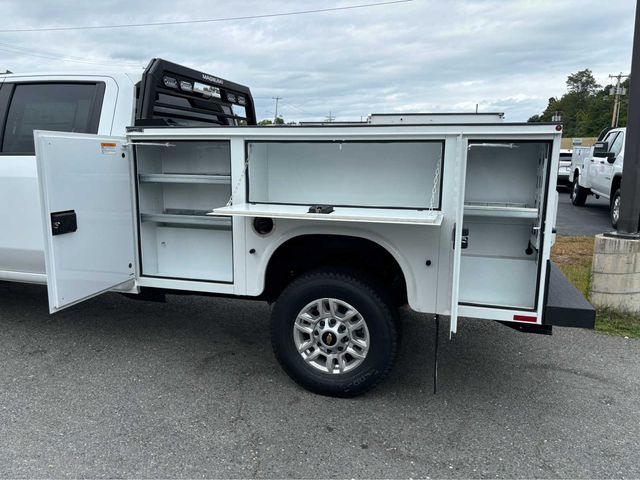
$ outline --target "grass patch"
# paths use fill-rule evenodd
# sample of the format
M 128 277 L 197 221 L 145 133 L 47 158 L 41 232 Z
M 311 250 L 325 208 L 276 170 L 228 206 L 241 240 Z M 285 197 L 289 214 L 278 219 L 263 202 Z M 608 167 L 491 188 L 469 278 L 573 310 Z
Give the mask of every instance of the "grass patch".
M 594 237 L 564 236 L 557 236 L 556 241 L 551 253 L 551 258 L 574 286 L 584 294 L 589 299 L 594 241 Z M 609 309 L 598 309 L 596 317 L 596 330 L 602 333 L 640 338 L 640 315 L 619 312 Z
M 640 338 L 640 318 L 638 315 L 612 311 L 607 309 L 597 311 L 596 320 L 596 330 L 611 335 L 618 335 L 627 337 Z
M 576 288 L 581 291 L 586 298 L 589 297 L 591 277 L 591 272 L 594 243 L 594 237 L 566 236 L 556 236 L 556 242 L 551 253 L 551 258 L 563 273 Z

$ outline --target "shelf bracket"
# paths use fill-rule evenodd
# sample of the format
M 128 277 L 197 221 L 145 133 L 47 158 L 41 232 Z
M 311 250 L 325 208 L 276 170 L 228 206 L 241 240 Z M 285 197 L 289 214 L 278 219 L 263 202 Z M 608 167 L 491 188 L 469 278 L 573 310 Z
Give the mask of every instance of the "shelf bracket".
M 171 147 L 175 147 L 176 145 L 169 142 L 129 142 L 122 144 L 123 147 L 134 146 L 152 146 Z

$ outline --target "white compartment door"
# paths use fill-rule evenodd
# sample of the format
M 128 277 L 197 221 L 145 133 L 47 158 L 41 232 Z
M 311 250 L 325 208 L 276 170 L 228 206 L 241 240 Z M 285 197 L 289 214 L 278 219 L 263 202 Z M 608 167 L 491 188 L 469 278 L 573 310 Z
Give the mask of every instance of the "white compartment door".
M 454 228 L 452 234 L 452 243 L 453 253 L 451 294 L 450 323 L 450 335 L 457 332 L 459 305 L 460 275 L 461 269 L 461 256 L 463 232 L 465 188 L 466 184 L 466 169 L 467 161 L 468 141 L 460 135 L 457 141 L 457 152 L 455 165 L 456 165 L 454 192 L 455 199 L 454 222 Z
M 124 138 L 57 132 L 35 132 L 35 139 L 47 279 L 50 312 L 53 313 L 135 279 L 135 256 L 133 203 L 130 161 L 130 153 L 124 146 Z

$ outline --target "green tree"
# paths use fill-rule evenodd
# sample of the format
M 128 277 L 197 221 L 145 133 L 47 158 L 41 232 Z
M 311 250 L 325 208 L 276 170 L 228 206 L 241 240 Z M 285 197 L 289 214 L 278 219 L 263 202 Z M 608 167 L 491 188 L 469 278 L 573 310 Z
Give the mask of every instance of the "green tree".
M 529 118 L 528 122 L 550 122 L 556 113 L 561 115 L 563 126 L 563 133 L 565 137 L 581 137 L 598 136 L 603 129 L 611 125 L 611 121 L 613 110 L 614 97 L 609 95 L 612 84 L 602 87 L 596 82 L 590 69 L 585 69 L 568 76 L 566 82 L 567 92 L 558 98 L 553 97 L 549 99 L 546 109 L 540 114 L 534 115 Z M 625 126 L 628 106 L 628 97 L 621 97 L 621 103 L 619 121 L 619 126 Z M 628 89 L 628 80 L 622 84 Z
M 258 125 L 264 126 L 265 125 L 272 125 L 275 123 L 270 119 L 263 119 L 258 122 Z M 278 125 L 284 125 L 285 123 L 283 117 L 279 116 L 276 119 L 275 124 Z
M 590 69 L 585 69 L 569 75 L 566 82 L 567 88 L 569 92 L 587 96 L 595 94 L 601 87 L 596 81 Z

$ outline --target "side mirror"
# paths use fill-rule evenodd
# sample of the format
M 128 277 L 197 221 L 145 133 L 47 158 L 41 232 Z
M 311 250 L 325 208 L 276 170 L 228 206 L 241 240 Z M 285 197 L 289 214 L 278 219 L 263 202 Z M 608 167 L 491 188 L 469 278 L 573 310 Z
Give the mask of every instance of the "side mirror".
M 604 141 L 600 141 L 595 143 L 594 147 L 593 156 L 596 157 L 606 157 L 608 158 L 606 154 L 609 153 L 609 147 L 608 142 Z
M 607 160 L 607 162 L 611 164 L 615 162 L 616 158 L 616 156 L 614 152 L 606 152 L 605 156 Z

